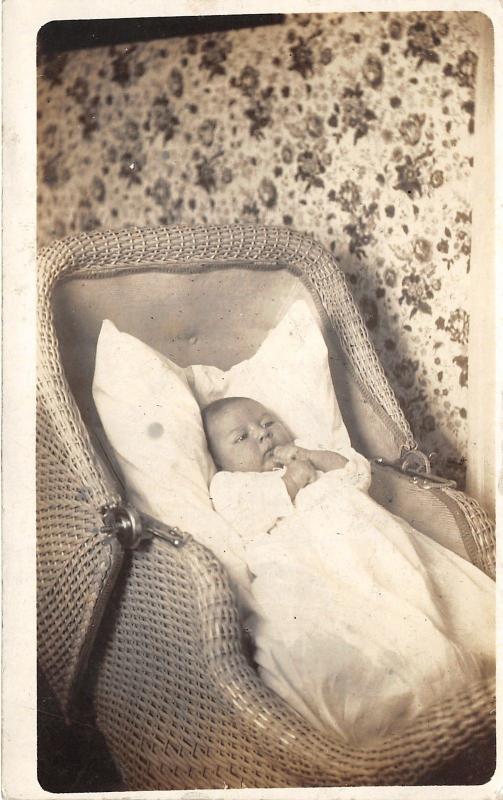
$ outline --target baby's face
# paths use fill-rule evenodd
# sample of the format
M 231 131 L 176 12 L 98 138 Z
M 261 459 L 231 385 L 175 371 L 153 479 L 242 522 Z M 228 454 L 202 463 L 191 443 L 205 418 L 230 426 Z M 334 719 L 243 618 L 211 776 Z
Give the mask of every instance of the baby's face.
M 273 451 L 276 446 L 292 443 L 292 436 L 279 418 L 256 401 L 245 398 L 238 398 L 213 414 L 209 420 L 207 432 L 210 448 L 216 462 L 221 469 L 227 471 L 260 472 L 272 470 L 277 465 L 273 456 Z

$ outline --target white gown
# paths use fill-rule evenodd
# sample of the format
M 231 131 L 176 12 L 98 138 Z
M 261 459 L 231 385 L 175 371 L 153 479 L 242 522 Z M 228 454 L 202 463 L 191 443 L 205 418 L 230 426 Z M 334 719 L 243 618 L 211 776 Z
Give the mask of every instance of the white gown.
M 318 480 L 301 490 L 292 504 L 279 473 L 216 473 L 209 490 L 216 511 L 234 528 L 241 540 L 251 577 L 252 614 L 247 622 L 256 645 L 255 656 L 263 681 L 317 728 L 336 732 L 350 744 L 369 744 L 382 735 L 397 732 L 422 710 L 474 679 L 494 673 L 494 583 L 480 570 L 386 511 L 365 493 L 371 479 L 368 462 L 352 450 L 346 468 L 319 475 Z

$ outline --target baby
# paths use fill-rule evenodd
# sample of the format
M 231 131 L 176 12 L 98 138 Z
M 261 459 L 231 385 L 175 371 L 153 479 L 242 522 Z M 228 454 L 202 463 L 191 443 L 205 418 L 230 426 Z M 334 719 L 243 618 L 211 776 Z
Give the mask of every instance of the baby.
M 494 671 L 494 595 L 492 581 L 474 566 L 411 527 L 369 498 L 370 463 L 349 446 L 341 453 L 301 447 L 277 415 L 250 398 L 236 397 L 212 402 L 202 413 L 209 448 L 218 470 L 212 480 L 209 491 L 216 511 L 240 538 L 251 582 L 252 614 L 248 621 L 255 644 L 255 658 L 262 680 L 314 726 L 337 734 L 351 744 L 370 744 L 378 738 L 404 729 L 422 710 Z
M 263 472 L 285 467 L 282 479 L 292 502 L 301 489 L 317 479 L 317 471 L 324 472 L 340 469 L 348 462 L 347 458 L 335 452 L 302 448 L 294 444 L 293 436 L 278 417 L 255 400 L 242 397 L 232 397 L 215 401 L 203 410 L 203 421 L 209 448 L 217 467 L 221 470 L 232 472 Z

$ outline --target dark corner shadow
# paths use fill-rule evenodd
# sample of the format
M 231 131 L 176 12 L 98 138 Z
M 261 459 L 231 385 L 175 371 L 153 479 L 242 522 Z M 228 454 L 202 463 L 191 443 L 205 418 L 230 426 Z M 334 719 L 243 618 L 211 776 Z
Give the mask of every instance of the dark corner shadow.
M 39 672 L 37 682 L 38 703 L 37 724 L 37 775 L 40 786 L 46 791 L 55 793 L 72 792 L 104 792 L 124 790 L 124 786 L 110 754 L 104 739 L 91 720 L 83 715 L 67 724 L 57 701 L 42 673 Z
M 447 763 L 437 770 L 433 771 L 422 781 L 421 785 L 453 786 L 457 785 L 475 786 L 487 784 L 494 775 L 496 768 L 496 735 L 491 735 L 482 741 L 470 743 L 465 751 Z
M 286 18 L 283 14 L 244 14 L 240 15 L 228 15 L 101 19 L 59 20 L 46 23 L 39 31 L 37 39 L 37 52 L 39 57 L 49 58 L 62 52 L 80 49 L 143 42 L 152 40 L 217 32 L 282 24 Z

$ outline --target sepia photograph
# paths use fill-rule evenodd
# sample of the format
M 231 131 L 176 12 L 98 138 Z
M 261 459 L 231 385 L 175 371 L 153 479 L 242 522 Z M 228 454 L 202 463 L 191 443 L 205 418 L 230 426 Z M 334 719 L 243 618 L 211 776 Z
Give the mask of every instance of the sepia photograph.
M 35 30 L 36 95 L 36 778 L 45 794 L 122 793 L 221 790 L 312 790 L 349 787 L 425 787 L 425 798 L 441 787 L 491 787 L 496 768 L 496 436 L 494 28 L 490 17 L 478 10 L 330 9 L 269 13 L 143 14 L 78 18 L 61 12 Z

